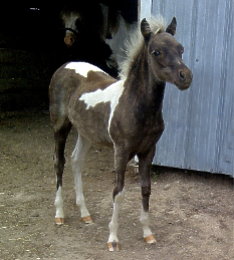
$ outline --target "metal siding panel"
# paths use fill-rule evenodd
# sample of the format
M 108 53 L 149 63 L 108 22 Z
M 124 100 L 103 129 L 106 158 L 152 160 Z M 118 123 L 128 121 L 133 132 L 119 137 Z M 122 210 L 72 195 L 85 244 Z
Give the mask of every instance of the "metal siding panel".
M 204 1 L 190 0 L 177 0 L 176 5 L 174 0 L 166 0 L 164 1 L 153 1 L 152 9 L 153 15 L 162 14 L 169 22 L 173 16 L 177 17 L 178 25 L 178 29 L 176 37 L 185 47 L 186 51 L 184 57 L 185 61 L 193 71 L 194 77 L 193 83 L 190 90 L 181 93 L 174 87 L 168 84 L 165 95 L 164 104 L 164 116 L 166 127 L 165 131 L 157 146 L 157 152 L 154 161 L 157 164 L 168 166 L 190 169 L 233 174 L 234 146 L 233 120 L 234 110 L 232 102 L 233 98 L 233 67 L 231 59 L 234 55 L 233 48 L 234 42 L 232 30 L 228 33 L 226 32 L 227 22 L 230 29 L 234 27 L 232 14 L 233 12 L 233 2 L 230 0 L 208 0 Z
M 218 172 L 226 172 L 231 173 L 234 178 L 234 90 L 233 86 L 234 78 L 234 73 L 233 75 L 234 67 L 233 61 L 234 53 L 234 35 L 233 31 L 234 25 L 234 20 L 233 16 L 234 8 L 234 4 L 232 0 L 228 0 L 226 9 L 227 9 L 225 20 L 225 27 L 224 25 L 225 34 L 223 40 L 224 44 L 223 48 L 223 52 L 224 60 L 222 68 L 223 71 L 222 76 L 222 88 L 223 92 L 222 95 L 223 99 L 222 106 L 220 110 L 220 122 L 221 120 L 219 144 L 219 149 L 217 161 L 218 165 Z
M 144 18 L 147 18 L 151 16 L 152 0 L 139 0 L 140 17 L 140 20 Z
M 182 93 L 174 86 L 168 83 L 165 93 L 164 106 L 163 110 L 165 122 L 165 130 L 161 139 L 158 144 L 156 157 L 155 157 L 157 164 L 175 167 L 184 168 L 185 150 L 186 142 L 187 122 L 189 114 L 189 110 L 187 108 L 189 107 L 188 98 L 190 94 L 191 90 Z M 180 9 L 186 8 L 188 13 L 192 14 L 192 6 L 182 5 L 179 1 L 176 9 L 175 5 L 171 5 L 166 1 L 157 1 L 153 3 L 153 14 L 155 15 L 159 14 L 163 15 L 168 23 L 169 23 L 173 16 L 176 16 L 178 24 L 180 24 L 177 29 L 176 37 L 184 46 L 186 50 L 184 58 L 186 61 L 186 63 L 190 65 L 189 48 L 189 43 L 192 35 L 182 33 L 184 29 L 182 26 L 186 26 L 186 31 L 191 31 L 192 27 L 192 22 L 187 23 L 187 26 L 183 24 L 178 11 L 175 9 L 182 10 Z
M 216 0 L 217 1 L 211 1 L 199 2 L 197 6 L 197 32 L 195 42 L 195 65 L 193 69 L 194 73 L 194 80 L 195 80 L 192 104 L 190 125 L 189 128 L 187 148 L 188 155 L 186 158 L 185 166 L 188 168 L 215 172 L 216 143 L 217 137 L 217 129 L 219 122 L 219 109 L 221 93 L 220 85 L 221 73 L 220 66 L 222 57 L 220 52 L 222 44 L 221 38 L 222 40 L 223 29 L 218 26 L 223 20 L 218 13 L 220 1 Z

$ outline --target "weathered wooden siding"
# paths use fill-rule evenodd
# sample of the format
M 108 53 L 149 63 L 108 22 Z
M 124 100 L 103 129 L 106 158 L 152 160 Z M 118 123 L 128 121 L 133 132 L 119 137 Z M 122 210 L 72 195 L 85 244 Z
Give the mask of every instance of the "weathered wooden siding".
M 234 0 L 146 0 L 148 1 L 141 0 L 141 18 L 151 14 L 156 15 L 160 14 L 165 17 L 166 21 L 170 22 L 173 16 L 176 16 L 178 25 L 176 38 L 185 46 L 184 60 L 193 71 L 194 78 L 193 83 L 190 89 L 184 92 L 180 92 L 176 87 L 169 84 L 166 89 L 164 105 L 164 115 L 166 128 L 164 133 L 158 144 L 154 163 L 165 166 L 228 174 L 234 176 L 234 65 L 233 61 L 234 53 L 234 20 L 233 16 L 234 10 Z

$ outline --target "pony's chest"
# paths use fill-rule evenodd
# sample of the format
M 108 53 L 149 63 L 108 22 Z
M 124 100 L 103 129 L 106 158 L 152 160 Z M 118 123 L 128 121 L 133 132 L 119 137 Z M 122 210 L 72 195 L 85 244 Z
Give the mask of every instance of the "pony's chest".
M 123 122 L 122 127 L 126 129 L 127 132 L 128 130 L 134 134 L 134 136 L 139 136 L 156 135 L 161 132 L 164 127 L 164 123 L 162 113 L 161 107 L 156 109 L 155 108 L 154 106 L 151 106 L 147 104 L 141 104 L 141 102 L 136 103 L 138 104 L 129 104 L 129 107 L 120 107 L 119 111 L 116 111 L 116 119 L 119 114 L 119 121 Z
M 157 142 L 160 138 L 163 132 L 164 128 L 164 123 L 162 118 L 160 115 L 160 117 L 153 119 L 155 120 L 149 121 L 146 120 L 144 125 L 139 125 L 135 134 L 135 137 L 133 142 L 133 146 L 137 152 L 143 152 L 147 151 L 153 147 Z
M 164 123 L 161 112 L 156 115 L 158 116 L 147 117 L 146 119 L 136 120 L 136 131 L 137 133 L 141 133 L 140 136 L 141 141 L 143 142 L 147 139 L 151 140 L 152 138 L 152 142 L 154 142 L 158 140 L 158 136 L 162 136 L 161 135 L 164 129 Z
M 145 151 L 147 150 L 158 141 L 164 129 L 164 123 L 161 111 L 156 113 L 146 114 L 142 111 L 139 117 L 137 110 L 127 110 L 122 107 L 116 110 L 116 112 L 111 123 L 110 132 L 111 136 L 115 143 L 125 143 L 127 147 L 131 147 L 132 151 Z

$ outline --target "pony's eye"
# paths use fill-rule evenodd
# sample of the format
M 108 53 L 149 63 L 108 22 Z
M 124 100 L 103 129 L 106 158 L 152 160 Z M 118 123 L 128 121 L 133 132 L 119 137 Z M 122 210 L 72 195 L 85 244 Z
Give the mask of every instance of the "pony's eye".
M 180 49 L 180 54 L 183 54 L 184 52 L 184 48 Z
M 154 56 L 158 56 L 162 53 L 161 52 L 157 50 L 153 50 L 155 51 L 152 51 L 152 53 Z

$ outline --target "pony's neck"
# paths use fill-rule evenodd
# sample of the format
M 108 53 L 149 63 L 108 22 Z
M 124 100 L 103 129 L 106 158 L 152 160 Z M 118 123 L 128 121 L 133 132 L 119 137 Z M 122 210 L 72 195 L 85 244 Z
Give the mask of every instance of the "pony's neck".
M 142 99 L 150 105 L 148 106 L 155 106 L 156 110 L 162 107 L 163 97 L 164 97 L 165 83 L 156 78 L 155 77 L 152 72 L 149 65 L 147 50 L 146 46 L 144 45 L 141 50 L 136 56 L 130 67 L 128 75 L 126 81 L 126 85 L 128 89 L 130 95 L 138 96 L 141 100 Z

